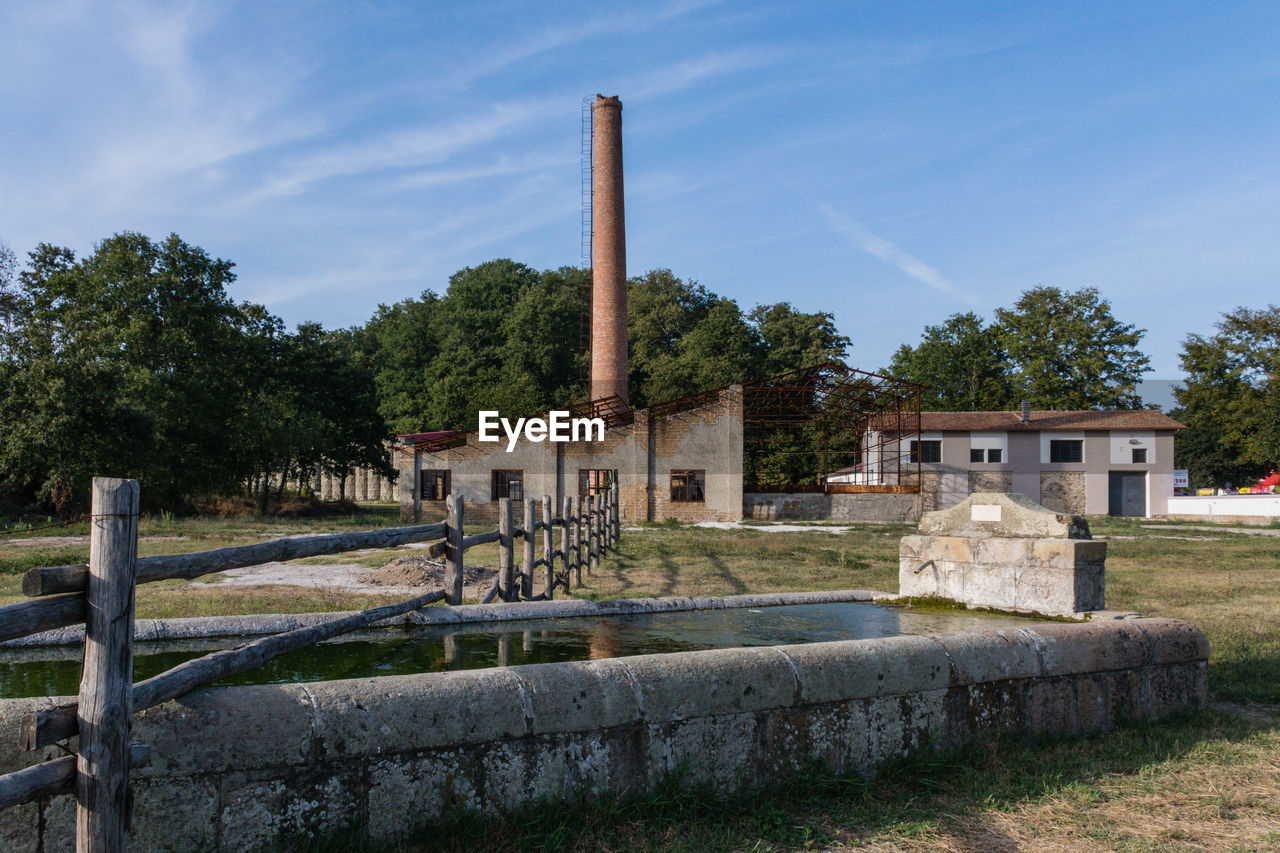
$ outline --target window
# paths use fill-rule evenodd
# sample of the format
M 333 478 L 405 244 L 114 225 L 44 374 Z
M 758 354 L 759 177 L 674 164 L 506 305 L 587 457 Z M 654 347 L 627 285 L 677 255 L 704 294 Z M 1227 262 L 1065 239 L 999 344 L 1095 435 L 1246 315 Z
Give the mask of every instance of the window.
M 451 491 L 450 476 L 450 470 L 421 470 L 420 475 L 420 499 L 434 501 L 443 500 L 448 497 Z
M 914 463 L 941 463 L 942 459 L 941 448 L 942 440 L 925 440 L 921 441 L 911 441 L 909 462 Z
M 1002 449 L 998 448 L 990 448 L 986 449 L 978 448 L 971 448 L 970 453 L 970 463 L 1000 463 L 1002 460 Z
M 998 448 L 987 449 L 987 463 L 1002 463 L 1002 449 Z
M 492 479 L 491 500 L 497 500 L 503 498 L 510 498 L 514 500 L 523 500 L 523 470 L 514 470 L 494 469 L 492 473 Z
M 598 495 L 607 492 L 615 477 L 615 472 L 610 469 L 579 469 L 579 487 L 578 494 L 582 496 Z
M 1066 440 L 1054 439 L 1049 441 L 1049 462 L 1054 463 L 1079 463 L 1083 461 L 1083 440 L 1077 439 Z
M 703 502 L 705 498 L 705 470 L 671 471 L 671 501 L 676 502 Z
M 1132 462 L 1135 464 L 1145 464 L 1147 461 L 1147 452 L 1146 448 L 1134 448 L 1132 451 Z

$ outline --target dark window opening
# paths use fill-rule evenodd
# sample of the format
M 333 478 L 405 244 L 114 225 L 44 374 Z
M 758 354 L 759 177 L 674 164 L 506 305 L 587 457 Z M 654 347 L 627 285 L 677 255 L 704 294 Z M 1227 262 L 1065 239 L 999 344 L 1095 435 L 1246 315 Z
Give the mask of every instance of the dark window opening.
M 1049 462 L 1054 463 L 1079 463 L 1083 461 L 1083 440 L 1050 440 L 1050 447 Z
M 984 450 L 979 448 L 971 448 L 970 453 L 970 463 L 981 463 L 985 461 Z
M 503 498 L 509 498 L 513 500 L 523 500 L 523 470 L 512 470 L 494 469 L 492 475 L 491 500 L 497 500 Z
M 1147 461 L 1147 452 L 1146 448 L 1134 448 L 1132 451 L 1132 462 L 1136 464 L 1145 464 Z
M 420 499 L 434 501 L 443 500 L 451 494 L 450 470 L 445 470 L 421 470 L 420 475 Z
M 705 502 L 705 470 L 671 471 L 671 501 L 676 502 Z
M 1002 462 L 1002 449 L 997 448 L 987 450 L 987 461 L 990 463 L 998 463 Z
M 579 487 L 578 494 L 584 496 L 599 495 L 607 492 L 615 479 L 615 472 L 611 469 L 579 469 Z
M 941 440 L 926 440 L 922 441 L 911 441 L 909 462 L 914 463 L 941 463 L 942 459 L 941 446 Z

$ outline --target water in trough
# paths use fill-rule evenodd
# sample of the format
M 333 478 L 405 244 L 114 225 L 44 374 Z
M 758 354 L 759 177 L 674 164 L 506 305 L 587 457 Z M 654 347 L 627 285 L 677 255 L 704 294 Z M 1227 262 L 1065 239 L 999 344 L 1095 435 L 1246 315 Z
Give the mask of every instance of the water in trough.
M 904 608 L 861 602 L 849 602 L 640 614 L 603 617 L 582 617 L 379 629 L 356 633 L 276 658 L 259 669 L 218 683 L 223 684 L 285 683 L 467 669 L 733 647 L 795 644 L 1026 625 L 1037 620 L 1010 615 Z M 0 698 L 74 695 L 79 687 L 81 646 L 0 651 Z M 232 647 L 243 641 L 232 638 L 136 645 L 134 681 L 140 681 L 214 649 Z

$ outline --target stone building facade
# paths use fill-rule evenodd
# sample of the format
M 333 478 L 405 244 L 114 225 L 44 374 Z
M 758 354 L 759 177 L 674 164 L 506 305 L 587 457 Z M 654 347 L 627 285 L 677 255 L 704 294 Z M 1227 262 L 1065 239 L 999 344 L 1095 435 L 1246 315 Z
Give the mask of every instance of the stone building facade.
M 522 516 L 524 500 L 550 495 L 558 508 L 563 497 L 584 496 L 615 478 L 619 485 L 620 515 L 628 522 L 674 519 L 682 521 L 739 520 L 743 513 L 743 414 L 741 385 L 734 385 L 718 393 L 712 401 L 677 412 L 655 416 L 646 408 L 632 411 L 630 422 L 606 428 L 603 441 L 531 442 L 521 438 L 509 453 L 505 442 L 484 443 L 475 431 L 455 434 L 456 446 L 432 450 L 425 434 L 399 436 L 395 453 L 401 514 L 404 521 L 436 521 L 446 516 L 445 496 L 459 494 L 466 500 L 467 518 L 496 521 L 497 499 L 510 496 L 516 504 L 517 524 Z
M 1183 425 L 1159 411 L 1034 411 L 1025 405 L 1021 412 L 921 412 L 920 431 L 880 445 L 889 453 L 919 464 L 919 485 L 922 511 L 949 509 L 976 492 L 1020 493 L 1053 511 L 1072 514 L 1148 516 L 1165 515 L 1173 492 L 1174 438 Z M 874 470 L 880 460 L 868 459 L 858 471 Z M 828 482 L 841 483 L 839 471 Z

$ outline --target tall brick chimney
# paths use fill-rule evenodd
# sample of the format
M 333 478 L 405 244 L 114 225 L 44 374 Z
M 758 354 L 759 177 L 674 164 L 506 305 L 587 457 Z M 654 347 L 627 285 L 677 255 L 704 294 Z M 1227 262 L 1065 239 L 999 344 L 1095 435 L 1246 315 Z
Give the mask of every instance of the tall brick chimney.
M 614 395 L 628 401 L 628 353 L 626 263 L 621 123 L 622 104 L 617 96 L 597 95 L 592 107 L 592 298 L 590 365 L 590 397 L 594 400 Z

